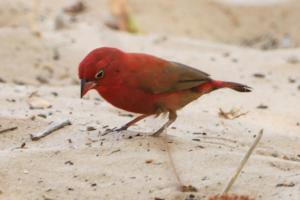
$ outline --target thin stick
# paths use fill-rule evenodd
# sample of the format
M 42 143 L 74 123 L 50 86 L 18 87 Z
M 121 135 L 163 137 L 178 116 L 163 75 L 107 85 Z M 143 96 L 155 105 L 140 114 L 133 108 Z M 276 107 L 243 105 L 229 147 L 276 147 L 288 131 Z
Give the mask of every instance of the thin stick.
M 224 190 L 223 194 L 227 194 L 238 177 L 241 171 L 251 155 L 262 137 L 263 133 L 263 129 L 261 129 L 253 144 L 252 144 L 250 148 L 244 157 L 237 169 L 233 177 L 232 177 L 227 185 Z
M 166 135 L 162 137 L 162 140 L 165 142 L 166 150 L 168 154 L 169 161 L 174 174 L 175 174 L 175 175 L 177 182 L 180 186 L 181 187 L 183 186 L 182 182 L 177 172 L 173 159 L 172 154 L 171 154 L 167 139 L 167 135 Z
M 65 119 L 65 120 L 59 122 L 55 122 L 53 123 L 44 130 L 30 135 L 31 136 L 31 140 L 34 141 L 38 140 L 50 134 L 55 131 L 64 127 L 68 125 L 71 125 L 71 123 L 69 119 Z
M 11 131 L 15 130 L 19 127 L 15 126 L 13 127 L 8 128 L 1 130 L 0 129 L 0 134 Z

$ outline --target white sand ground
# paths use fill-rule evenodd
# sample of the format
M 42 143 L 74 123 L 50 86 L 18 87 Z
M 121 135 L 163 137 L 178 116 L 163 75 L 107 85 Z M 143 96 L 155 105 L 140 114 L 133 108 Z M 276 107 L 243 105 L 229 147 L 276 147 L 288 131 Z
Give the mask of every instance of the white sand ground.
M 123 133 L 124 138 L 114 134 L 102 137 L 98 134 L 108 128 L 117 127 L 132 119 L 122 111 L 115 109 L 92 92 L 84 99 L 79 99 L 79 86 L 77 78 L 77 67 L 80 60 L 93 48 L 103 46 L 112 46 L 130 51 L 145 52 L 193 66 L 209 73 L 216 79 L 246 83 L 254 89 L 252 93 L 239 93 L 229 90 L 220 90 L 205 96 L 192 103 L 179 112 L 179 118 L 167 132 L 167 140 L 172 141 L 169 145 L 178 172 L 184 184 L 195 186 L 198 190 L 194 199 L 206 199 L 211 195 L 220 193 L 260 129 L 264 129 L 264 136 L 232 189 L 234 193 L 248 195 L 256 199 L 271 200 L 287 199 L 296 200 L 300 199 L 300 63 L 300 48 L 265 51 L 232 46 L 184 37 L 166 36 L 153 34 L 143 35 L 132 35 L 109 30 L 98 20 L 90 20 L 94 10 L 79 17 L 79 21 L 68 24 L 67 28 L 57 31 L 52 28 L 53 18 L 48 18 L 38 24 L 38 30 L 42 33 L 41 38 L 33 35 L 26 21 L 17 14 L 10 21 L 3 22 L 0 31 L 0 78 L 5 82 L 0 84 L 0 130 L 14 126 L 19 128 L 14 131 L 0 134 L 0 199 L 8 200 L 61 199 L 154 199 L 155 197 L 165 199 L 189 199 L 190 193 L 179 192 L 175 176 L 171 169 L 165 146 L 161 138 L 142 136 L 129 139 L 129 135 L 143 134 L 157 129 L 167 119 L 161 118 L 148 119 Z M 69 118 L 73 124 L 39 141 L 31 142 L 30 134 L 45 128 L 49 123 L 64 118 Z M 51 108 L 40 110 L 31 110 L 27 102 L 29 95 L 35 91 L 43 98 L 52 104 Z M 239 108 L 248 114 L 233 120 L 222 119 L 218 116 L 219 108 L 228 111 L 233 108 Z M 24 1 L 10 2 L 10 8 L 14 6 L 19 9 L 23 6 L 30 8 L 31 4 Z M 59 1 L 55 4 L 41 3 L 45 8 L 65 5 Z M 264 74 L 265 78 L 256 78 L 253 74 Z M 257 109 L 258 105 L 267 105 L 268 109 Z M 89 126 L 96 127 L 95 131 L 86 131 Z M 1 10 L 8 5 L 1 1 Z M 59 59 L 53 59 L 58 51 Z M 18 148 L 25 142 L 25 148 Z

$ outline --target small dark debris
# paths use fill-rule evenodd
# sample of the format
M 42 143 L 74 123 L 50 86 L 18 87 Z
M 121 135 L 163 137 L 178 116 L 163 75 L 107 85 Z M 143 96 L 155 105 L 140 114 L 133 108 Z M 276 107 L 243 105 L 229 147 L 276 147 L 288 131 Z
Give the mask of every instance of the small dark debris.
M 206 148 L 205 147 L 201 145 L 197 145 L 196 147 L 202 149 Z
M 74 191 L 74 189 L 70 187 L 66 189 L 69 191 Z
M 256 108 L 259 109 L 268 109 L 268 106 L 263 104 L 258 105 Z
M 36 119 L 36 115 L 35 117 L 34 115 L 30 117 L 30 120 L 34 121 Z
M 195 195 L 194 194 L 190 194 L 185 200 L 194 200 L 195 199 Z
M 275 152 L 271 154 L 271 156 L 276 158 L 279 157 L 278 153 Z
M 194 132 L 191 134 L 198 135 L 202 135 L 206 136 L 208 134 L 205 132 Z
M 194 186 L 190 185 L 186 186 L 184 184 L 181 188 L 181 192 L 197 192 L 197 190 Z
M 56 49 L 53 49 L 53 58 L 52 56 L 53 60 L 59 60 L 60 58 L 60 54 L 58 50 L 59 49 L 54 48 Z
M 292 160 L 287 156 L 285 154 L 282 158 L 282 159 L 287 160 Z
M 276 187 L 294 187 L 295 185 L 295 183 L 291 182 L 289 183 L 281 183 L 276 185 Z
M 56 92 L 51 92 L 52 95 L 56 97 L 58 96 L 58 93 Z
M 6 99 L 7 102 L 15 103 L 17 101 L 14 99 Z
M 46 119 L 48 117 L 44 114 L 39 114 L 36 116 Z
M 146 164 L 149 164 L 153 163 L 153 160 L 151 159 L 145 161 Z
M 300 90 L 300 84 L 298 87 L 298 90 Z
M 237 63 L 238 61 L 238 59 L 234 58 L 231 60 L 233 63 Z
M 53 190 L 50 188 L 45 191 L 47 192 L 51 192 Z
M 255 73 L 252 75 L 256 78 L 265 78 L 265 74 L 259 73 Z
M 199 140 L 201 139 L 195 138 L 191 140 L 195 141 L 199 141 L 198 142 L 202 140 Z
M 45 77 L 38 75 L 36 78 L 37 81 L 41 84 L 48 84 L 49 83 L 48 79 L 45 78 Z
M 230 53 L 228 52 L 224 52 L 223 55 L 223 57 L 229 57 L 230 55 Z
M 280 44 L 277 37 L 276 39 L 274 36 L 268 34 L 266 35 L 256 36 L 256 37 L 243 40 L 242 43 L 242 45 L 249 47 L 255 47 L 263 50 L 267 50 L 276 49 L 280 47 Z
M 92 183 L 91 186 L 92 187 L 96 187 L 98 185 L 96 183 Z
M 26 144 L 24 141 L 20 146 L 20 148 L 25 148 Z
M 295 79 L 291 78 L 288 79 L 289 83 L 295 83 L 297 81 Z
M 88 126 L 86 130 L 88 131 L 92 131 L 96 130 L 96 128 L 91 126 Z
M 85 4 L 84 3 L 80 1 L 77 1 L 75 2 L 71 5 L 65 8 L 64 7 L 64 12 L 75 15 L 76 14 L 83 12 L 86 8 Z
M 154 200 L 165 200 L 165 199 L 157 197 L 155 197 Z
M 73 162 L 69 160 L 70 161 L 67 161 L 63 164 L 68 165 L 74 165 L 74 163 Z
M 297 121 L 296 126 L 300 126 L 300 122 L 298 122 Z
M 69 141 L 67 142 L 71 144 L 72 142 L 72 140 L 70 138 L 66 141 Z
M 0 83 L 6 83 L 6 81 L 2 78 L 0 76 Z
M 13 80 L 13 83 L 17 85 L 25 85 L 25 82 L 18 80 Z

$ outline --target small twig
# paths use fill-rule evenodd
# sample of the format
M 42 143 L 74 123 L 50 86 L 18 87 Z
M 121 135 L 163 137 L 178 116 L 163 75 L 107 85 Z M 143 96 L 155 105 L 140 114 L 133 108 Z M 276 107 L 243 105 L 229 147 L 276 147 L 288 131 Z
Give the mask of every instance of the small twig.
M 50 134 L 55 131 L 64 127 L 68 125 L 71 125 L 71 123 L 69 119 L 67 119 L 59 122 L 55 122 L 53 123 L 44 130 L 30 135 L 31 136 L 31 140 L 35 141 L 40 139 Z
M 1 130 L 0 129 L 0 134 L 11 131 L 15 130 L 19 127 L 15 126 L 13 127 L 8 128 Z
M 224 190 L 223 194 L 227 194 L 238 177 L 242 169 L 245 165 L 257 145 L 262 137 L 263 133 L 263 129 L 261 129 L 258 135 L 248 151 L 239 165 L 233 177 L 232 177 L 227 185 Z
M 166 147 L 166 151 L 167 151 L 170 164 L 174 174 L 175 174 L 175 175 L 177 182 L 180 186 L 181 187 L 183 186 L 182 182 L 177 172 L 173 159 L 167 139 L 167 135 L 166 135 L 162 137 L 163 142 L 164 142 Z

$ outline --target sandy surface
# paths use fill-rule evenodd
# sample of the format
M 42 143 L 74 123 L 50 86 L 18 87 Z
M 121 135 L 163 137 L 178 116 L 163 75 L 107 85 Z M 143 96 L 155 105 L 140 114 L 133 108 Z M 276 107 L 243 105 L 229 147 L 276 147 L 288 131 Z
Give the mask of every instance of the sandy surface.
M 107 16 L 106 4 L 101 1 L 90 2 L 87 6 L 87 11 L 77 15 L 76 20 L 61 11 L 66 2 L 56 0 L 55 3 L 41 2 L 36 12 L 38 17 L 34 17 L 32 13 L 33 2 L 17 0 L 13 1 L 0 1 L 0 81 L 0 130 L 11 127 L 18 126 L 17 130 L 0 134 L 0 199 L 8 200 L 100 199 L 190 199 L 190 193 L 181 193 L 166 152 L 166 147 L 162 138 L 147 137 L 147 133 L 156 130 L 166 119 L 162 117 L 148 119 L 120 135 L 114 134 L 98 136 L 108 128 L 118 127 L 131 120 L 132 116 L 111 106 L 92 92 L 84 99 L 79 99 L 79 86 L 77 76 L 77 67 L 80 60 L 92 49 L 101 46 L 114 46 L 128 51 L 145 52 L 193 66 L 209 73 L 216 79 L 233 81 L 245 83 L 253 87 L 253 93 L 239 93 L 229 90 L 220 90 L 205 96 L 189 105 L 179 112 L 179 118 L 168 131 L 166 135 L 176 168 L 184 184 L 196 186 L 198 192 L 193 193 L 196 199 L 205 199 L 209 196 L 221 192 L 260 129 L 264 129 L 264 136 L 232 189 L 233 193 L 249 195 L 253 198 L 267 200 L 284 199 L 299 200 L 300 194 L 300 48 L 288 48 L 266 51 L 222 44 L 218 38 L 206 38 L 199 34 L 193 39 L 179 30 L 171 36 L 167 25 L 155 34 L 157 26 L 152 26 L 154 32 L 146 31 L 147 22 L 141 27 L 148 34 L 134 35 L 113 31 L 102 24 Z M 49 123 L 66 118 L 72 120 L 72 125 L 38 141 L 32 142 L 29 135 L 47 127 Z M 51 104 L 52 108 L 42 109 L 30 109 L 28 97 L 34 92 Z M 231 121 L 218 117 L 219 107 L 224 110 L 239 109 L 247 114 Z M 281 1 L 271 6 L 276 6 L 278 10 L 294 9 L 293 1 Z M 65 24 L 64 28 L 55 31 L 54 24 L 57 17 L 62 18 Z M 133 10 L 139 10 L 141 14 L 145 8 L 136 1 L 132 1 Z M 231 5 L 234 10 L 240 1 L 225 1 Z M 243 9 L 251 11 L 253 5 L 244 5 Z M 215 23 L 209 23 L 209 30 L 216 29 Z M 231 39 L 225 30 L 221 37 Z M 39 31 L 40 37 L 33 34 L 31 29 Z M 136 12 L 137 22 L 144 19 Z M 237 34 L 245 35 L 247 31 L 243 30 Z M 31 23 L 34 18 L 38 18 L 38 23 Z M 262 105 L 268 108 L 262 109 L 257 107 Z M 97 129 L 88 131 L 89 126 Z M 142 136 L 132 138 L 138 133 Z M 189 14 L 184 20 L 189 21 Z

